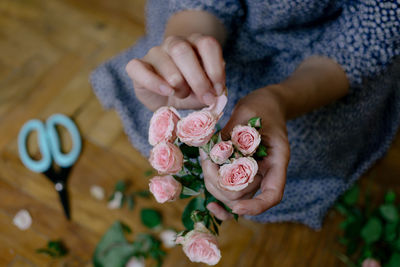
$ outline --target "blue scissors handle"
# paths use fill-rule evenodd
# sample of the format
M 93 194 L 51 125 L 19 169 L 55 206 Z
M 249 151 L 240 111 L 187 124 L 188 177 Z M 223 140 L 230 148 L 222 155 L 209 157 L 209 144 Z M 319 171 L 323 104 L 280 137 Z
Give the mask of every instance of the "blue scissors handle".
M 64 115 L 60 114 L 53 114 L 47 121 L 45 126 L 40 120 L 31 120 L 24 124 L 18 136 L 18 147 L 21 160 L 26 167 L 35 172 L 46 172 L 51 166 L 52 158 L 61 167 L 69 167 L 73 165 L 79 156 L 82 145 L 80 135 L 78 129 L 71 119 Z M 29 155 L 26 143 L 29 134 L 36 130 L 38 134 L 39 147 L 42 157 L 40 160 L 33 160 Z M 59 136 L 56 129 L 56 125 L 60 125 L 65 127 L 71 135 L 73 146 L 70 152 L 62 154 Z
M 19 153 L 21 160 L 26 167 L 35 172 L 43 172 L 49 169 L 51 162 L 51 158 L 50 151 L 48 147 L 46 130 L 43 123 L 39 120 L 33 119 L 24 124 L 19 134 L 18 139 L 18 147 Z M 36 161 L 31 158 L 27 150 L 27 146 L 26 142 L 29 134 L 35 130 L 37 131 L 38 137 L 38 143 L 40 151 L 42 158 Z
M 55 161 L 59 166 L 63 167 L 67 167 L 71 166 L 75 163 L 78 158 L 81 151 L 81 140 L 79 132 L 77 127 L 71 119 L 64 115 L 60 114 L 53 114 L 46 122 L 47 134 L 50 146 L 51 153 Z M 66 154 L 62 154 L 59 136 L 56 129 L 57 124 L 65 127 L 71 135 L 73 146 L 70 152 Z

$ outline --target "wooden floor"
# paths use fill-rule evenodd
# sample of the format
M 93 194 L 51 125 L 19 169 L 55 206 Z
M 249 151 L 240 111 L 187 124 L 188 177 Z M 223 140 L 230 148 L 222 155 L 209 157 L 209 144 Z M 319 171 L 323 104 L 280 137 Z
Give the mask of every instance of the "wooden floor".
M 106 202 L 96 201 L 89 194 L 90 185 L 97 184 L 103 186 L 109 194 L 116 180 L 131 178 L 134 188 L 145 189 L 148 182 L 143 173 L 150 168 L 147 161 L 131 147 L 124 133 L 118 116 L 112 111 L 104 111 L 93 94 L 88 79 L 89 74 L 98 64 L 131 45 L 144 33 L 144 0 L 1 0 L 0 5 L 0 266 L 91 266 L 90 260 L 94 248 L 101 236 L 114 220 L 122 220 L 132 227 L 135 233 L 145 230 L 138 220 L 138 213 L 141 207 L 160 207 L 152 200 L 140 200 L 134 211 L 126 209 L 111 211 L 107 209 Z M 244 221 L 223 223 L 220 240 L 223 257 L 219 266 L 261 267 L 320 266 L 341 266 L 334 253 L 341 250 L 337 242 L 339 216 L 332 211 L 328 215 L 322 230 L 315 232 L 303 226 L 289 223 L 264 225 Z M 82 155 L 72 171 L 69 181 L 73 221 L 69 222 L 64 219 L 57 196 L 50 183 L 41 175 L 30 172 L 21 163 L 18 157 L 16 139 L 19 130 L 25 121 L 32 118 L 46 119 L 52 113 L 63 113 L 73 118 L 79 126 L 84 140 Z M 372 184 L 372 191 L 379 196 L 389 187 L 394 187 L 399 193 L 400 157 L 400 138 L 389 153 L 363 180 L 363 184 Z M 44 246 L 48 240 L 62 238 L 70 250 L 69 256 L 61 260 L 51 260 L 47 256 L 35 254 L 35 249 Z M 184 205 L 180 202 L 162 206 L 166 225 L 182 229 L 179 217 Z M 33 225 L 28 231 L 21 231 L 11 223 L 16 211 L 27 208 L 33 217 Z M 198 266 L 189 262 L 179 247 L 170 250 L 164 266 Z

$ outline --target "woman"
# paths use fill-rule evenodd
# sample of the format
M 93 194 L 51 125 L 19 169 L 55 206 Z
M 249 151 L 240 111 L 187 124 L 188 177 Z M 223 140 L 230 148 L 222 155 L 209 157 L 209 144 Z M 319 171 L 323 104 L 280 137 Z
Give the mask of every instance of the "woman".
M 92 76 L 92 82 L 96 93 L 104 105 L 118 110 L 131 141 L 144 155 L 148 155 L 147 130 L 152 111 L 163 105 L 171 105 L 181 109 L 197 109 L 210 104 L 227 88 L 229 101 L 222 122 L 224 135 L 228 137 L 233 125 L 242 124 L 255 115 L 262 117 L 262 142 L 269 147 L 269 156 L 259 164 L 260 173 L 257 180 L 243 192 L 233 194 L 219 189 L 215 182 L 216 166 L 204 158 L 203 168 L 207 190 L 239 214 L 261 222 L 294 221 L 303 223 L 313 228 L 319 228 L 324 214 L 339 196 L 378 159 L 386 152 L 398 128 L 400 119 L 399 64 L 393 61 L 400 53 L 400 1 L 351 1 L 335 0 L 277 1 L 201 0 L 161 1 L 149 0 L 147 12 L 147 35 L 132 48 L 100 67 Z M 214 203 L 207 207 L 221 219 L 228 219 L 230 215 Z

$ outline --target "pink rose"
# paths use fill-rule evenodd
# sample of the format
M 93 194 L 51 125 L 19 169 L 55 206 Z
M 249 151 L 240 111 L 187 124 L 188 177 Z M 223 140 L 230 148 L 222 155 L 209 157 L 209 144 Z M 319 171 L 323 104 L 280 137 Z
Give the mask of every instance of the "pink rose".
M 187 116 L 179 121 L 177 125 L 177 135 L 182 142 L 190 146 L 200 147 L 204 145 L 209 141 L 213 134 L 215 130 L 215 125 L 222 115 L 222 112 L 227 102 L 227 97 L 223 95 L 218 97 L 216 103 L 211 106 L 198 111 L 192 113 Z
M 177 199 L 179 196 L 182 189 L 182 185 L 170 175 L 166 175 L 168 176 L 156 176 L 151 179 L 149 185 L 149 189 L 150 191 L 154 196 L 157 202 L 162 203 L 169 201 L 173 201 Z
M 215 118 L 210 111 L 202 110 L 200 111 L 194 112 L 179 121 L 177 127 L 177 135 L 182 142 L 190 146 L 200 147 L 208 143 L 214 132 L 215 126 L 217 122 Z
M 362 267 L 381 267 L 381 266 L 380 262 L 374 259 L 370 258 L 369 259 L 365 259 L 362 264 Z
M 173 143 L 176 138 L 176 127 L 177 123 L 180 119 L 179 115 L 175 108 L 171 107 L 161 107 L 154 113 L 150 121 L 149 134 L 149 143 L 153 146 L 163 141 L 168 141 Z
M 232 142 L 237 149 L 242 153 L 245 155 L 252 155 L 257 149 L 261 141 L 261 138 L 259 132 L 254 128 L 250 126 L 246 126 L 238 125 L 233 128 L 231 135 L 231 138 Z
M 219 182 L 220 186 L 228 190 L 233 191 L 239 191 L 247 187 L 253 181 L 256 174 L 258 170 L 258 166 L 256 161 L 251 157 L 241 157 L 243 158 L 234 159 L 232 163 L 228 164 L 222 165 L 219 170 Z
M 149 161 L 153 168 L 157 170 L 161 174 L 173 174 L 178 172 L 182 169 L 183 163 L 183 155 L 179 148 L 175 145 L 171 143 L 167 142 L 161 142 L 151 149 Z
M 226 162 L 232 154 L 234 149 L 231 141 L 222 141 L 213 146 L 213 147 L 210 152 L 210 157 L 214 163 L 222 165 L 220 164 L 222 164 Z
M 192 262 L 201 262 L 205 263 L 209 265 L 214 265 L 218 263 L 221 257 L 221 253 L 218 247 L 217 237 L 211 233 L 202 223 L 195 223 L 195 229 L 191 231 L 184 236 L 177 237 L 176 242 L 183 245 L 183 251 Z

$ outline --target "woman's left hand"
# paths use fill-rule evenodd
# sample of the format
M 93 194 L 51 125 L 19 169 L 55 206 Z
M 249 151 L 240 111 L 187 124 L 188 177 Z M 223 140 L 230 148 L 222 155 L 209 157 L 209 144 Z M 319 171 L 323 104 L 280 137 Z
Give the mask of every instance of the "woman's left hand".
M 246 125 L 248 120 L 253 117 L 260 117 L 262 124 L 260 131 L 263 145 L 267 147 L 268 155 L 258 162 L 259 168 L 258 172 L 253 182 L 246 188 L 238 192 L 233 192 L 222 189 L 218 184 L 218 165 L 212 163 L 202 150 L 201 152 L 202 164 L 206 188 L 212 195 L 232 209 L 234 213 L 241 215 L 257 215 L 278 204 L 282 200 L 286 179 L 286 173 L 290 155 L 290 150 L 287 135 L 286 127 L 285 108 L 277 92 L 286 89 L 279 85 L 271 85 L 254 91 L 239 101 L 236 106 L 228 123 L 222 131 L 222 136 L 224 140 L 230 139 L 230 134 L 234 126 L 241 124 Z M 206 207 L 218 218 L 222 220 L 230 219 L 233 216 L 216 203 L 212 202 Z M 260 194 L 253 198 L 254 194 L 260 189 Z

